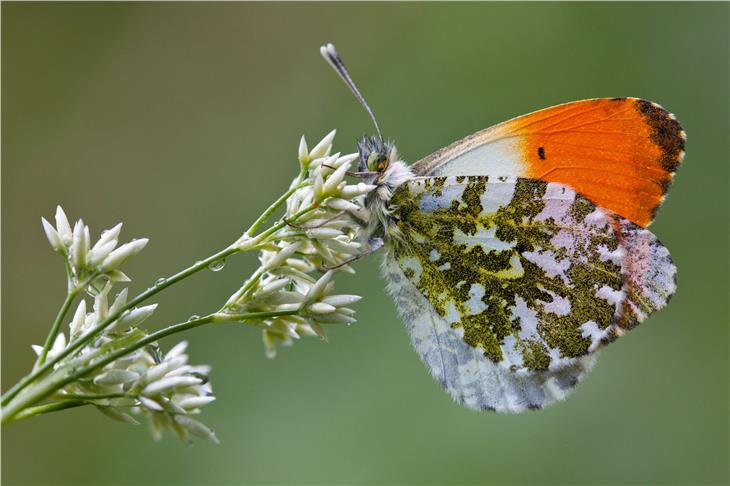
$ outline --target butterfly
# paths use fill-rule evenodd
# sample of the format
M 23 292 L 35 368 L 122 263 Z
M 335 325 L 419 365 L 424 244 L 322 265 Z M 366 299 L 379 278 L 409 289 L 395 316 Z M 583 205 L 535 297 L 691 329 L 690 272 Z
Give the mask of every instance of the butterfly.
M 472 409 L 514 412 L 542 408 L 565 398 L 592 368 L 601 349 L 665 305 L 676 289 L 676 270 L 668 251 L 648 229 L 684 156 L 685 132 L 674 116 L 655 103 L 636 98 L 600 98 L 567 103 L 521 116 L 470 135 L 408 166 L 398 156 L 395 146 L 383 139 L 374 114 L 358 90 L 332 44 L 321 47 L 321 53 L 364 106 L 374 124 L 378 135 L 359 139 L 359 178 L 377 186 L 364 201 L 371 217 L 363 229 L 372 251 L 384 247 L 383 273 L 413 345 L 433 377 L 459 403 Z

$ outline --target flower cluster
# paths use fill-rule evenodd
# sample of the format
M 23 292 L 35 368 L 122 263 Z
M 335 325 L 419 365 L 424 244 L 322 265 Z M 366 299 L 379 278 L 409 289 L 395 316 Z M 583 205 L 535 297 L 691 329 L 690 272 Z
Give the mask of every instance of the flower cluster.
M 93 404 L 103 413 L 112 418 L 130 423 L 138 423 L 130 414 L 144 415 L 148 418 L 154 438 L 159 439 L 163 428 L 170 428 L 184 441 L 188 442 L 188 432 L 217 442 L 213 432 L 207 427 L 189 416 L 200 412 L 200 408 L 215 399 L 208 378 L 209 366 L 188 366 L 188 357 L 184 352 L 188 344 L 184 340 L 164 355 L 156 344 L 152 344 L 117 359 L 60 390 L 56 396 L 57 400 L 76 399 Z M 147 333 L 137 327 L 152 314 L 157 305 L 148 305 L 125 312 L 108 326 L 96 337 L 68 358 L 69 362 L 61 361 L 56 367 L 82 362 L 91 364 L 130 342 L 140 339 Z M 126 304 L 127 290 L 123 289 L 109 306 L 107 296 L 112 285 L 108 283 L 94 298 L 93 312 L 87 312 L 86 300 L 81 300 L 69 325 L 70 340 L 78 339 Z M 49 359 L 57 356 L 67 345 L 65 334 L 60 332 L 48 354 Z M 34 352 L 40 354 L 42 346 L 33 345 Z
M 117 247 L 121 224 L 103 233 L 97 243 L 91 246 L 89 228 L 80 220 L 71 228 L 63 209 L 59 206 L 56 212 L 56 228 L 43 219 L 43 226 L 52 247 L 66 259 L 70 289 L 87 290 L 94 298 L 93 308 L 87 313 L 87 300 L 82 297 L 69 324 L 68 341 L 64 332 L 58 332 L 45 358 L 50 360 L 60 356 L 73 343 L 84 343 L 56 364 L 53 368 L 88 366 L 143 338 L 147 333 L 138 327 L 156 311 L 157 303 L 134 308 L 127 305 L 128 291 L 125 287 L 109 303 L 109 295 L 114 282 L 131 280 L 118 269 L 124 261 L 140 252 L 147 243 L 147 239 L 135 240 Z M 188 366 L 185 351 L 187 343 L 181 342 L 164 355 L 155 343 L 121 356 L 59 390 L 54 397 L 59 400 L 77 400 L 92 404 L 109 417 L 129 423 L 137 423 L 132 414 L 147 416 L 154 438 L 160 438 L 163 427 L 171 429 L 183 440 L 189 442 L 189 433 L 215 441 L 216 437 L 210 429 L 190 416 L 200 412 L 200 408 L 215 399 L 208 381 L 209 366 Z M 33 345 L 33 350 L 41 357 L 43 346 Z
M 214 432 L 193 417 L 215 398 L 208 380 L 209 366 L 189 366 L 185 341 L 163 354 L 155 339 L 211 322 L 233 321 L 261 326 L 267 356 L 273 357 L 279 344 L 287 345 L 304 335 L 325 338 L 326 325 L 355 323 L 354 311 L 349 307 L 361 298 L 355 295 L 334 294 L 333 276 L 339 271 L 355 273 L 350 264 L 367 252 L 359 238 L 369 218 L 364 207 L 365 196 L 376 187 L 362 182 L 351 184 L 345 180 L 358 154 L 332 154 L 333 130 L 310 151 L 302 136 L 298 157 L 301 172 L 284 195 L 271 205 L 241 238 L 229 247 L 181 272 L 182 278 L 207 267 L 217 272 L 228 254 L 252 250 L 259 251 L 260 267 L 219 311 L 162 329 L 151 335 L 140 327 L 154 312 L 157 304 L 139 305 L 171 284 L 169 279 L 160 279 L 144 292 L 129 301 L 126 287 L 110 298 L 114 284 L 131 280 L 118 268 L 147 245 L 147 238 L 119 244 L 121 224 L 103 232 L 98 241 L 92 244 L 89 228 L 80 220 L 72 226 L 61 207 L 56 208 L 55 227 L 42 218 L 43 228 L 53 249 L 64 258 L 68 282 L 67 297 L 43 346 L 32 346 L 39 357 L 33 372 L 3 398 L 3 420 L 71 407 L 90 404 L 109 417 L 129 423 L 137 423 L 136 417 L 146 417 L 156 440 L 168 428 L 187 443 L 191 434 L 217 442 Z M 285 215 L 270 227 L 257 233 L 258 227 L 285 203 Z M 70 304 L 82 296 L 66 332 L 60 330 Z M 29 407 L 48 397 L 52 403 Z M 92 309 L 87 308 L 90 296 L 93 300 Z
M 375 186 L 362 183 L 348 184 L 345 178 L 353 162 L 358 158 L 357 154 L 342 155 L 337 153 L 331 155 L 334 130 L 310 151 L 303 136 L 299 146 L 299 162 L 303 173 L 291 183 L 293 191 L 286 202 L 286 211 L 279 229 L 260 242 L 260 270 L 224 305 L 223 312 L 231 314 L 256 312 L 282 314 L 264 317 L 256 321 L 263 329 L 263 337 L 267 356 L 274 357 L 277 344 L 289 345 L 301 336 L 318 336 L 325 339 L 324 324 L 350 324 L 355 322 L 354 311 L 348 307 L 361 298 L 354 295 L 334 295 L 332 278 L 336 270 L 354 273 L 349 264 L 365 251 L 357 238 L 366 218 L 362 200 Z
M 58 205 L 55 216 L 56 226 L 55 228 L 43 217 L 42 224 L 47 237 L 54 250 L 65 257 L 70 289 L 84 283 L 92 293 L 101 289 L 106 281 L 113 281 L 120 282 L 129 281 L 128 277 L 118 269 L 124 261 L 137 254 L 147 245 L 148 238 L 135 239 L 118 247 L 118 240 L 122 225 L 121 223 L 110 229 L 103 232 L 97 242 L 92 247 L 89 227 L 79 220 L 74 224 L 73 230 L 65 213 L 62 208 Z

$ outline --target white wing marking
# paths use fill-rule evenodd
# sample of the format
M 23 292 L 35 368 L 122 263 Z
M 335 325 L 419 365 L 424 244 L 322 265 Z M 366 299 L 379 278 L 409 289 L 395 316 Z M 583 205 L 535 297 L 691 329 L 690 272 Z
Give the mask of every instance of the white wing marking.
M 593 365 L 598 353 L 593 353 L 578 359 L 561 368 L 544 372 L 513 372 L 503 368 L 488 359 L 480 352 L 466 343 L 456 329 L 451 328 L 446 319 L 439 316 L 425 297 L 404 275 L 398 264 L 389 252 L 385 257 L 383 268 L 389 290 L 404 321 L 414 347 L 432 375 L 456 401 L 470 408 L 480 410 L 490 409 L 505 412 L 519 412 L 532 408 L 540 408 L 564 399 Z

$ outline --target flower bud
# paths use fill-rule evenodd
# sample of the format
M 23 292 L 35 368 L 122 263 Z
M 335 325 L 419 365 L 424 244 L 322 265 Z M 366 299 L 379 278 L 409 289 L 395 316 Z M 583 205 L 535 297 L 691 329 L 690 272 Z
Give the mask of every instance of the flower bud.
M 121 246 L 113 251 L 103 260 L 102 267 L 103 271 L 108 271 L 113 270 L 120 266 L 124 261 L 140 252 L 145 247 L 149 240 L 146 238 L 141 238 L 143 239 L 134 240 Z
M 61 240 L 60 236 L 50 223 L 44 218 L 41 218 L 43 227 L 49 242 L 52 247 L 54 251 L 59 252 L 66 248 Z
M 323 157 L 327 155 L 331 149 L 333 140 L 336 134 L 336 130 L 332 130 L 309 152 L 310 159 L 315 159 Z

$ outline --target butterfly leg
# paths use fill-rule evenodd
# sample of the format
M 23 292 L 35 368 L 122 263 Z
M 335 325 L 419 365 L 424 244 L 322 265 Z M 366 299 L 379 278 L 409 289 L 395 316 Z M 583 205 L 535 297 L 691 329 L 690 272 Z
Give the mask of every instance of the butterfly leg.
M 352 177 L 358 177 L 371 176 L 378 175 L 379 173 L 375 171 L 360 171 L 358 172 L 348 171 L 347 170 L 346 175 Z M 332 169 L 332 170 L 336 170 L 336 167 L 326 164 L 322 164 L 322 167 L 324 167 Z
M 325 220 L 319 224 L 312 226 L 303 226 L 292 223 L 285 217 L 283 219 L 284 223 L 293 228 L 305 230 L 318 228 L 322 227 L 328 223 L 342 216 L 346 211 L 342 211 L 329 218 Z
M 342 263 L 332 267 L 324 266 L 325 269 L 330 270 L 334 270 L 350 264 L 361 259 L 370 255 L 381 249 L 384 245 L 384 241 L 380 238 L 372 238 L 368 240 L 369 248 L 365 251 L 349 259 Z

